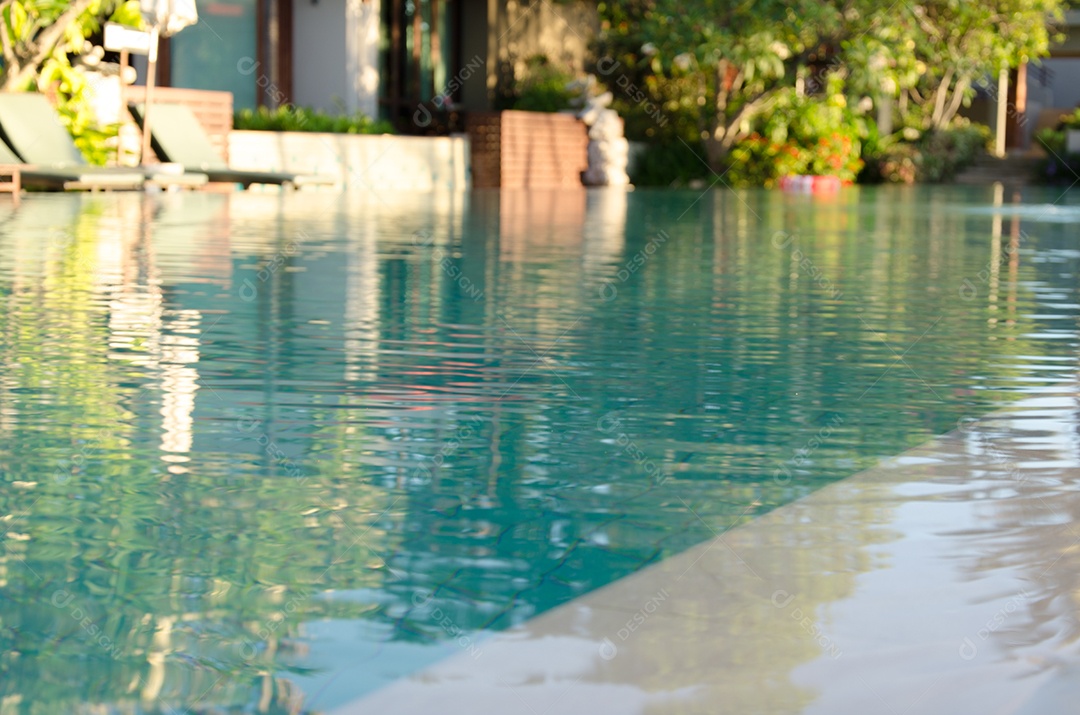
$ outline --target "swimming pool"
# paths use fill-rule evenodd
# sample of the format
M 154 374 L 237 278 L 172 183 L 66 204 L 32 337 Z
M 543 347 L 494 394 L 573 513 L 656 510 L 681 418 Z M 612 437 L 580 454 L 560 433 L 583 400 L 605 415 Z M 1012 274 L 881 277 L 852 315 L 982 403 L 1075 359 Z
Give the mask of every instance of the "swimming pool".
M 1015 206 L 990 188 L 852 189 L 827 202 L 772 192 L 578 191 L 395 197 L 315 194 L 33 196 L 6 212 L 0 235 L 0 532 L 0 695 L 20 713 L 89 712 L 95 704 L 141 712 L 225 709 L 300 712 L 329 709 L 451 654 L 483 655 L 485 635 L 544 612 L 1009 402 L 1076 374 L 1079 252 L 1063 213 L 1076 210 L 1075 196 L 1031 188 Z

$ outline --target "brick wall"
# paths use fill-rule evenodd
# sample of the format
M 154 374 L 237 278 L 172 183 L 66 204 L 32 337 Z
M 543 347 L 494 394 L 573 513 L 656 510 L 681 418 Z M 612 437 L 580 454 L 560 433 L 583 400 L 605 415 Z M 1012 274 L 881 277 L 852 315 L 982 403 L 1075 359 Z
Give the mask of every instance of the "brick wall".
M 233 97 L 231 92 L 154 86 L 152 99 L 153 103 L 185 104 L 190 108 L 208 135 L 214 147 L 224 159 L 228 162 L 228 139 L 233 123 Z M 140 103 L 144 102 L 145 86 L 128 87 L 126 94 L 127 101 Z M 154 119 L 151 115 L 151 126 Z
M 587 166 L 587 129 L 583 123 L 571 115 L 515 111 L 506 111 L 497 113 L 468 113 L 465 122 L 471 148 L 472 183 L 475 188 L 561 188 L 581 186 L 580 174 Z

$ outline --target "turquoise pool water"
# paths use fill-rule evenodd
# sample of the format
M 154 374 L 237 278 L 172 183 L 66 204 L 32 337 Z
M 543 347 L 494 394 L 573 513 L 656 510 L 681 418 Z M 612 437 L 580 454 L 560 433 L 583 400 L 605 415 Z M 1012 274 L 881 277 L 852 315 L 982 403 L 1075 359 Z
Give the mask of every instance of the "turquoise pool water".
M 540 192 L 417 197 L 294 195 L 32 196 L 17 209 L 0 203 L 0 692 L 4 712 L 313 712 L 329 709 L 450 654 L 483 655 L 484 633 L 518 623 L 1006 403 L 1076 376 L 1079 195 L 1032 189 L 997 206 L 992 188 L 854 189 L 829 202 L 768 192 Z

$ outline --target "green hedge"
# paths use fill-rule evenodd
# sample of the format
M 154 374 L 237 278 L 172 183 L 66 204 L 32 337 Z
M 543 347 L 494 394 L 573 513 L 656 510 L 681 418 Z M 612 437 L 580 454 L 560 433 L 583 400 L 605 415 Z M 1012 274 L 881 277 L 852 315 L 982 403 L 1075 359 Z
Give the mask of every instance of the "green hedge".
M 273 110 L 262 107 L 255 110 L 243 109 L 234 115 L 234 128 L 240 130 L 271 131 L 315 132 L 350 134 L 394 134 L 393 125 L 386 121 L 372 119 L 362 113 L 331 115 L 321 110 L 285 105 Z

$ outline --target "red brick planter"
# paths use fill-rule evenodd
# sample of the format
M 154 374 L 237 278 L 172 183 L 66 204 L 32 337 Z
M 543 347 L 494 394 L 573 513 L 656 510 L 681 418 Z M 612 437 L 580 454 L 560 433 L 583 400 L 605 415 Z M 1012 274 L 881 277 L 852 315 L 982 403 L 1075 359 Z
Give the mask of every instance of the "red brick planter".
M 469 135 L 471 151 L 472 183 L 473 188 L 564 188 L 581 186 L 581 172 L 587 168 L 587 129 L 582 121 L 568 114 L 515 111 L 493 113 L 469 113 L 465 118 L 466 131 Z

